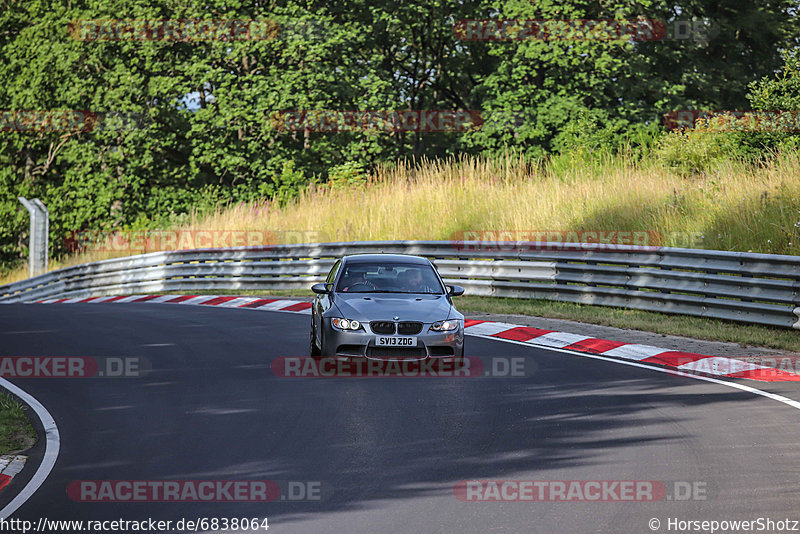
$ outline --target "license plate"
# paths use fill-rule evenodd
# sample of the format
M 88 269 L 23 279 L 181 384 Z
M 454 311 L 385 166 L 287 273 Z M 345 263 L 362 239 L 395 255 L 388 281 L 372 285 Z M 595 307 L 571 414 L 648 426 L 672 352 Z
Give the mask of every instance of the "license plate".
M 387 337 L 378 336 L 376 339 L 376 346 L 385 346 L 408 347 L 413 347 L 417 346 L 417 338 L 415 337 L 385 336 Z

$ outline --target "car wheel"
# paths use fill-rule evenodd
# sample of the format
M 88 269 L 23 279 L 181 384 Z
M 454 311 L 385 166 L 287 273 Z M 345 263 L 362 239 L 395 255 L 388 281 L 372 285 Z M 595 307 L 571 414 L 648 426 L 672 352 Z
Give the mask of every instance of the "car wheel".
M 327 358 L 330 356 L 329 355 L 326 350 L 325 340 L 324 335 L 324 329 L 320 334 L 319 356 L 323 358 Z
M 462 346 L 458 354 L 456 354 L 456 368 L 460 369 L 460 368 L 464 367 L 465 363 L 464 358 L 464 343 L 462 343 Z
M 313 322 L 310 331 L 310 354 L 312 357 L 316 356 L 320 356 L 320 350 L 317 346 L 316 341 L 315 329 L 314 329 Z

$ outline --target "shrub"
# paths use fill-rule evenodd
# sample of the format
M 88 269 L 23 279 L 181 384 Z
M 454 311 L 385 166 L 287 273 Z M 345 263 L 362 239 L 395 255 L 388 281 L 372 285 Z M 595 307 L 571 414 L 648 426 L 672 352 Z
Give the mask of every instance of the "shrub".
M 351 160 L 339 165 L 333 167 L 329 170 L 328 179 L 328 184 L 333 188 L 343 188 L 358 187 L 363 185 L 367 182 L 368 175 L 362 163 Z
M 757 132 L 751 135 L 751 142 L 757 143 L 767 148 L 780 149 L 790 149 L 800 147 L 800 132 L 790 130 L 800 129 L 797 119 L 800 114 L 800 54 L 795 50 L 783 52 L 784 64 L 783 70 L 773 77 L 766 77 L 750 85 L 748 97 L 755 111 L 794 111 L 794 126 L 784 131 L 773 133 L 769 132 L 763 133 Z
M 713 171 L 721 162 L 734 160 L 754 162 L 764 156 L 764 147 L 747 141 L 751 132 L 737 131 L 736 119 L 725 115 L 719 115 L 708 119 L 697 119 L 694 129 L 664 133 L 655 145 L 654 155 L 665 166 L 684 176 L 699 174 L 706 174 Z M 737 120 L 746 121 L 744 117 Z

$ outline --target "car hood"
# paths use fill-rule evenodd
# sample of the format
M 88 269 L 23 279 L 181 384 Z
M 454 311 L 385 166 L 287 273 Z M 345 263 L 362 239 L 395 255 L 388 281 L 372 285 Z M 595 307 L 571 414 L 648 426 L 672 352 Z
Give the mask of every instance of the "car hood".
M 386 294 L 363 294 L 337 294 L 335 298 L 335 305 L 345 318 L 354 319 L 364 322 L 379 320 L 391 321 L 396 316 L 402 321 L 418 321 L 429 323 L 451 318 L 451 305 L 445 295 L 408 295 Z

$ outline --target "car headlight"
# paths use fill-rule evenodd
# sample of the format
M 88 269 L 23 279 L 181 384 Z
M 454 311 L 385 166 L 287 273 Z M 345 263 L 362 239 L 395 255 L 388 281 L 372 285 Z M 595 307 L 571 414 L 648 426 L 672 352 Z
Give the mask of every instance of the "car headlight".
M 434 331 L 442 332 L 447 331 L 451 331 L 455 330 L 459 328 L 459 319 L 449 319 L 444 321 L 440 321 L 433 323 L 430 329 Z
M 361 323 L 356 320 L 347 319 L 343 318 L 333 318 L 332 321 L 333 326 L 341 330 L 350 331 L 355 331 L 361 329 Z

